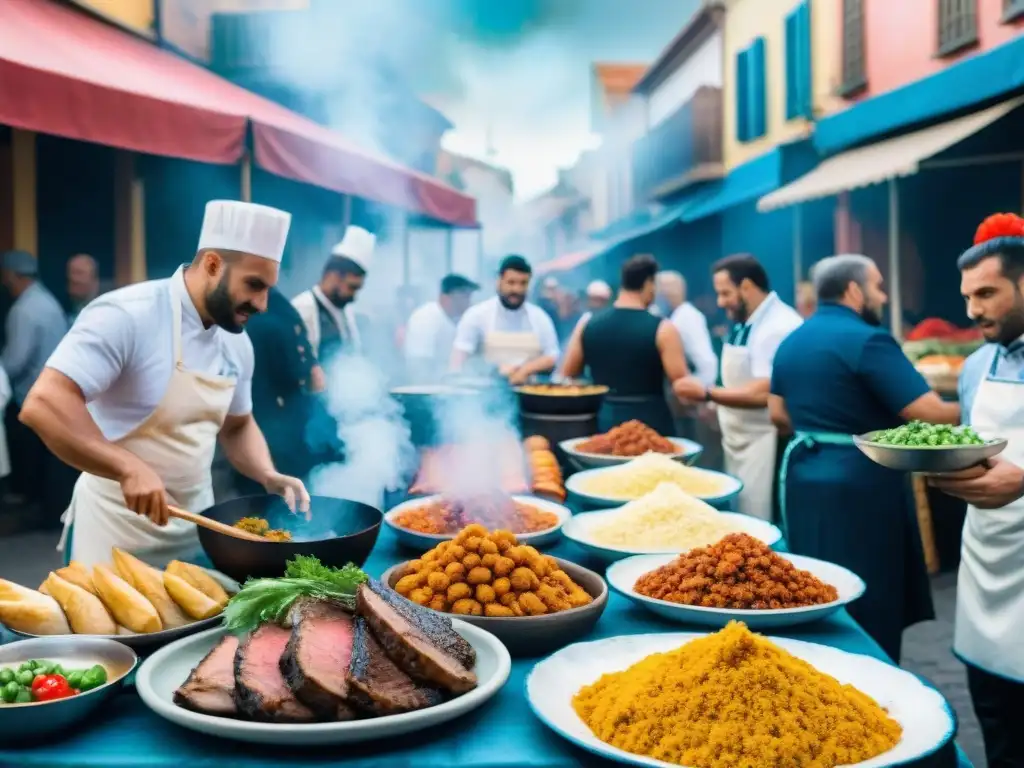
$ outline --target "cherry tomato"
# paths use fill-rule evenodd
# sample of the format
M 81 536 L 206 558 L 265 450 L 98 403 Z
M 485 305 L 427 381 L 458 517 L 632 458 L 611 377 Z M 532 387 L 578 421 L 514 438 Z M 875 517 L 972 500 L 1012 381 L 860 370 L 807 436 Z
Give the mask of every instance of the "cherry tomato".
M 51 701 L 69 697 L 74 694 L 65 677 L 58 674 L 54 674 L 35 678 L 33 682 L 31 691 L 33 696 L 36 701 Z

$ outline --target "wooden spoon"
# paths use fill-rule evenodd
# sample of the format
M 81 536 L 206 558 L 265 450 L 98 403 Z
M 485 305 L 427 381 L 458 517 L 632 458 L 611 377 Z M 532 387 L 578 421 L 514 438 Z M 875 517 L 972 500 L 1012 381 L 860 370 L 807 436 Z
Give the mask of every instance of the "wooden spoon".
M 267 542 L 268 540 L 260 536 L 226 524 L 168 505 L 169 516 L 187 521 L 224 535 L 249 541 L 262 542 Z

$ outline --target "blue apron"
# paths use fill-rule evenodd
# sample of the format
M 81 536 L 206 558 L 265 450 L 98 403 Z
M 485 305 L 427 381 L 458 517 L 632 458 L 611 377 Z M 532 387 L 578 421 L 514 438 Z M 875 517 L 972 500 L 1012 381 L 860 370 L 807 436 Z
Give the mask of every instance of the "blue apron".
M 903 629 L 913 624 L 934 618 L 934 608 L 910 483 L 905 474 L 889 470 L 870 461 L 853 445 L 852 436 L 842 434 L 797 432 L 784 453 L 779 475 L 781 519 L 791 552 L 843 565 L 863 578 L 868 588 L 863 596 L 848 607 L 851 614 L 893 660 L 899 662 Z

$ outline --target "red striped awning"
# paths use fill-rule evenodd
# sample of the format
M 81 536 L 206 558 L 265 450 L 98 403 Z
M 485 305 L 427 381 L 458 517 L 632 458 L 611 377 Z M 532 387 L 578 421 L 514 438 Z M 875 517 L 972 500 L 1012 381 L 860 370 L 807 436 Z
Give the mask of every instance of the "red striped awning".
M 538 265 L 534 271 L 537 275 L 568 271 L 595 258 L 608 248 L 607 244 L 596 244 L 591 248 L 585 249 L 561 255 L 549 261 Z
M 457 226 L 476 226 L 475 200 L 433 178 L 362 149 L 335 132 L 150 43 L 52 0 L 0 0 L 0 124 L 145 153 L 220 164 L 236 164 L 244 155 L 246 128 L 252 122 L 255 164 L 272 173 L 335 191 L 399 207 Z

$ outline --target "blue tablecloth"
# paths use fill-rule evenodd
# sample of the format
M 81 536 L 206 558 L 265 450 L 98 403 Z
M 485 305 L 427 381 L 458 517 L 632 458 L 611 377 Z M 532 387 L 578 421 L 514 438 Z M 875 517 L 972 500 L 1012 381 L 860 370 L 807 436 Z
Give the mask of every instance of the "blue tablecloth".
M 613 764 L 576 748 L 543 726 L 531 713 L 524 696 L 524 679 L 537 659 L 514 659 L 510 678 L 502 690 L 481 709 L 432 731 L 404 736 L 393 741 L 306 751 L 251 745 L 216 739 L 176 727 L 152 714 L 130 688 L 91 723 L 58 742 L 40 741 L 30 747 L 14 749 L 0 743 L 0 766 L 46 766 L 56 768 L 206 768 L 321 765 L 354 768 L 610 768 Z M 885 660 L 884 653 L 844 611 L 828 620 L 780 633 L 786 636 L 824 644 Z M 681 625 L 665 622 L 613 593 L 601 621 L 587 640 L 623 634 L 682 631 Z M 365 570 L 378 577 L 387 567 L 418 554 L 401 549 L 389 531 L 384 530 Z M 972 768 L 965 756 L 951 747 L 944 755 L 916 765 L 932 768 Z M 549 553 L 601 570 L 580 551 L 565 541 Z

